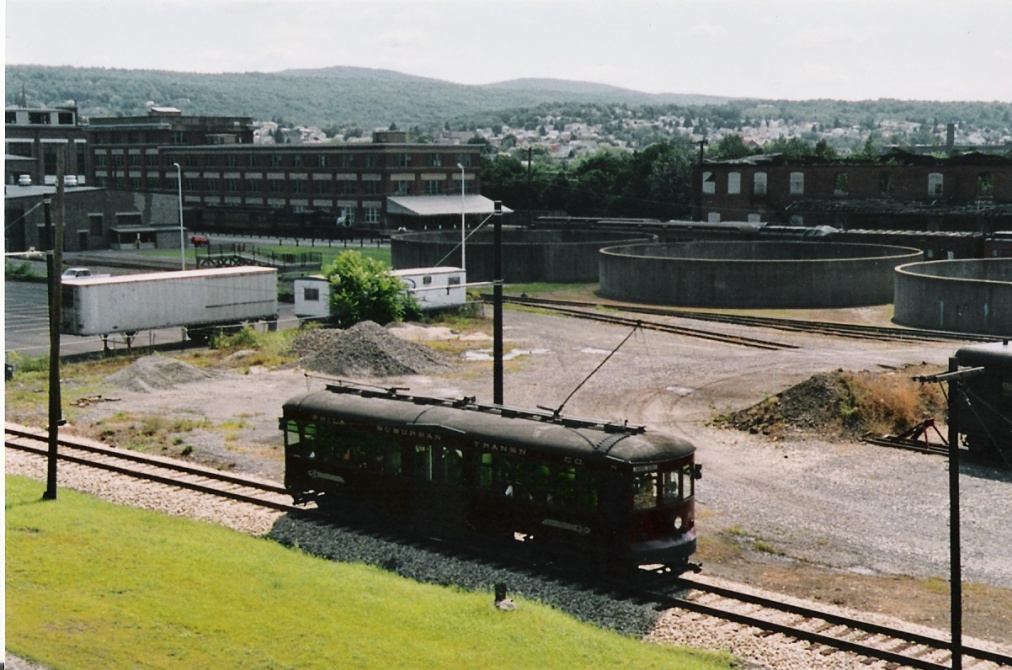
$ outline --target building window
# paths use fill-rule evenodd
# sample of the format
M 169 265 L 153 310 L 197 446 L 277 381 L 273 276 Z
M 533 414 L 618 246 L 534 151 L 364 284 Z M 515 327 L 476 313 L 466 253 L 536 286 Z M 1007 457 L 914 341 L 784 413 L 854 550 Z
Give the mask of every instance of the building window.
M 410 180 L 395 180 L 393 183 L 394 191 L 394 195 L 411 195 L 411 187 L 413 182 Z
M 703 173 L 702 180 L 702 192 L 705 194 L 715 194 L 715 177 L 713 172 L 707 171 Z
M 319 288 L 304 287 L 304 291 L 303 300 L 311 302 L 319 302 L 320 298 L 320 293 Z
M 849 174 L 845 172 L 840 172 L 835 174 L 834 181 L 834 196 L 846 196 L 849 192 Z
M 255 154 L 251 153 L 247 157 L 247 163 L 249 167 L 258 167 L 260 164 L 259 156 Z
M 73 125 L 74 121 L 73 117 L 73 113 L 69 112 L 59 112 L 58 115 L 58 123 L 61 125 Z
M 939 197 L 943 195 L 943 175 L 940 173 L 928 173 L 928 197 Z
M 306 188 L 306 180 L 301 179 L 291 181 L 291 189 L 292 193 L 297 194 L 305 194 L 307 189 Z
M 14 111 L 5 111 L 5 124 L 17 124 L 17 113 Z
M 730 172 L 728 175 L 728 194 L 733 195 L 740 194 L 741 190 L 741 172 Z
M 262 186 L 262 181 L 258 178 L 247 178 L 245 182 L 245 191 L 248 193 L 257 193 L 261 192 Z
M 317 194 L 330 194 L 330 186 L 331 182 L 322 180 L 318 180 L 314 182 L 314 192 Z
M 103 168 L 107 167 L 107 154 L 95 154 L 95 168 Z
M 472 154 L 456 154 L 456 164 L 461 166 L 468 167 L 472 166 Z
M 206 178 L 205 181 L 205 190 L 209 192 L 217 192 L 219 189 L 219 180 L 216 178 Z
M 149 167 L 158 167 L 158 153 L 147 153 L 146 156 L 146 165 Z
M 226 154 L 225 159 L 225 166 L 229 168 L 234 168 L 238 166 L 238 157 L 233 154 Z
M 364 158 L 364 166 L 368 168 L 377 167 L 377 158 L 376 154 L 366 154 Z
M 362 186 L 362 192 L 365 194 L 374 195 L 380 193 L 381 182 L 377 180 L 364 180 Z
M 284 181 L 277 179 L 269 179 L 268 182 L 268 189 L 269 193 L 274 194 L 280 194 L 284 193 Z
M 295 154 L 291 156 L 292 162 L 292 167 L 303 167 L 303 156 L 300 154 Z
M 238 193 L 240 189 L 239 188 L 239 179 L 230 178 L 225 180 L 225 191 L 228 193 Z
M 792 172 L 790 175 L 790 195 L 800 195 L 804 194 L 804 173 L 800 172 Z
M 29 123 L 35 125 L 50 125 L 50 114 L 47 112 L 29 112 Z
M 209 154 L 204 157 L 204 167 L 217 167 L 217 156 Z
M 437 153 L 429 154 L 429 167 L 442 167 L 442 155 Z
M 365 223 L 370 224 L 375 224 L 379 223 L 380 217 L 380 212 L 379 208 L 371 207 L 367 207 L 364 211 L 364 215 Z
M 141 167 L 141 158 L 140 154 L 130 154 L 128 160 L 129 166 L 134 167 Z
M 767 173 L 763 172 L 756 172 L 753 176 L 753 194 L 757 196 L 765 196 L 767 193 Z
M 282 155 L 278 154 L 270 154 L 269 163 L 270 167 L 281 167 L 283 163 L 283 159 Z
M 993 197 L 994 189 L 994 177 L 992 173 L 982 173 L 978 175 L 977 182 L 978 198 L 989 198 Z
M 408 153 L 398 153 L 396 160 L 396 165 L 403 168 L 406 167 L 411 167 L 412 163 L 412 155 Z
M 339 167 L 353 167 L 355 162 L 354 159 L 354 154 L 350 153 L 343 153 L 339 155 Z
M 185 133 L 182 131 L 172 131 L 171 136 L 171 143 L 176 145 L 180 145 L 185 144 Z
M 355 187 L 356 183 L 357 182 L 348 180 L 343 180 L 338 182 L 338 193 L 341 195 L 353 195 L 357 192 Z
M 189 168 L 193 168 L 198 167 L 198 157 L 195 155 L 189 154 L 184 157 L 184 166 Z
M 427 195 L 439 195 L 444 192 L 443 188 L 444 182 L 436 180 L 429 180 L 425 182 Z
M 325 168 L 329 166 L 329 154 L 320 153 L 316 155 L 316 163 L 317 167 Z

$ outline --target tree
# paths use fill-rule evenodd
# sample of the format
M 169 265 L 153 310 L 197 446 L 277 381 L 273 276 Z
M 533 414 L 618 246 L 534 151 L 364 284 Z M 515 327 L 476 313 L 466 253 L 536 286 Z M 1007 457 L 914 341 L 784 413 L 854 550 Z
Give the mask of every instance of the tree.
M 361 321 L 368 320 L 384 325 L 419 313 L 419 307 L 403 281 L 391 273 L 383 263 L 355 251 L 345 251 L 336 258 L 333 264 L 323 270 L 331 288 L 330 305 L 333 318 L 338 327 L 347 328 Z
M 716 160 L 727 160 L 741 158 L 757 153 L 746 145 L 742 137 L 734 132 L 723 136 L 716 144 L 710 145 L 710 149 L 707 152 L 707 157 Z

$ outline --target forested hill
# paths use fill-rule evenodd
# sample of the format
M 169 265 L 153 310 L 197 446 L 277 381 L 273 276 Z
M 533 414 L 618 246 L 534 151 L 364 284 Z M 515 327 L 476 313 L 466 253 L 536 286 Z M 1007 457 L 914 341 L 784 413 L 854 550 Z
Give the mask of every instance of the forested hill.
M 84 116 L 146 115 L 148 103 L 176 107 L 191 115 L 251 116 L 257 120 L 280 120 L 297 125 L 387 127 L 395 122 L 401 128 L 442 126 L 446 122 L 499 111 L 556 102 L 618 103 L 632 105 L 702 104 L 723 101 L 718 97 L 666 94 L 656 95 L 596 84 L 554 80 L 522 80 L 479 86 L 464 85 L 377 69 L 342 67 L 262 73 L 197 74 L 166 71 L 19 65 L 5 67 L 6 105 L 21 104 L 23 92 L 28 105 L 54 106 L 75 100 Z

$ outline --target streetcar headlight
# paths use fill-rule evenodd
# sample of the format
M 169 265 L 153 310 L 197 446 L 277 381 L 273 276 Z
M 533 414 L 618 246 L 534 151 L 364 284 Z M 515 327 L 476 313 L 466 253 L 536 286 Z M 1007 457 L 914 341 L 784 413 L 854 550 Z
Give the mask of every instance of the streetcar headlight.
M 674 518 L 673 523 L 675 530 L 681 530 L 683 523 L 683 518 L 679 515 Z

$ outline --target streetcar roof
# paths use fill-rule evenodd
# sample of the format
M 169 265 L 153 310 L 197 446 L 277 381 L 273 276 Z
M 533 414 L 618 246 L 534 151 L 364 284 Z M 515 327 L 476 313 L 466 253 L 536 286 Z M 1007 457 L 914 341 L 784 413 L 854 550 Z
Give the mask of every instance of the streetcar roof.
M 676 437 L 647 432 L 640 428 L 623 430 L 619 424 L 588 425 L 585 421 L 566 422 L 564 418 L 550 420 L 544 412 L 497 411 L 495 406 L 478 406 L 461 402 L 457 408 L 445 400 L 405 396 L 391 397 L 365 397 L 361 395 L 324 390 L 301 395 L 288 400 L 283 407 L 286 418 L 296 413 L 331 421 L 348 421 L 406 430 L 406 436 L 449 435 L 475 443 L 505 450 L 519 448 L 556 457 L 570 456 L 588 460 L 609 460 L 632 464 L 659 463 L 691 455 L 695 448 L 687 441 Z

